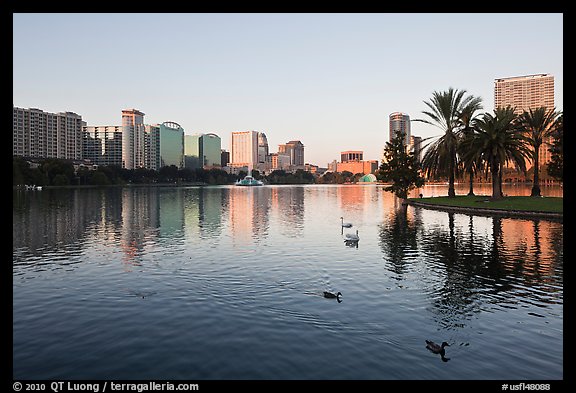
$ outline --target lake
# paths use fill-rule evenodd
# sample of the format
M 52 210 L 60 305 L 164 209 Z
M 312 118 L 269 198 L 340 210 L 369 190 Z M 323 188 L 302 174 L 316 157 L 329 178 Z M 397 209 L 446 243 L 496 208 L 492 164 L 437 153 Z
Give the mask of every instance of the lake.
M 405 212 L 393 195 L 374 185 L 159 187 L 60 189 L 13 191 L 13 379 L 184 379 L 188 380 L 227 379 L 498 380 L 563 380 L 563 223 L 554 220 L 473 216 L 408 207 Z M 446 185 L 429 185 L 413 193 L 428 196 L 446 195 Z M 444 360 L 427 349 L 425 340 L 448 343 Z M 529 195 L 529 186 L 504 186 L 507 195 Z M 543 195 L 562 196 L 562 188 L 542 187 Z M 322 297 L 324 291 L 341 292 L 340 302 Z M 359 242 L 346 244 L 344 236 L 358 230 Z M 490 192 L 489 184 L 475 188 L 477 194 Z M 456 193 L 467 193 L 467 185 L 461 184 Z M 354 226 L 342 229 L 341 218 Z

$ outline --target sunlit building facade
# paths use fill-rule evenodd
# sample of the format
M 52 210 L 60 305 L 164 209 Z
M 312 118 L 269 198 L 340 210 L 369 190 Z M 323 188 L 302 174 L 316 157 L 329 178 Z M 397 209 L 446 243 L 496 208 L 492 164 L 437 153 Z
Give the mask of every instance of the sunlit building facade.
M 534 110 L 539 107 L 544 107 L 550 110 L 554 109 L 555 104 L 554 99 L 554 76 L 550 74 L 534 74 L 528 75 L 495 79 L 494 96 L 495 108 L 509 106 L 513 107 L 518 115 L 530 109 Z M 551 154 L 548 150 L 552 138 L 545 139 L 539 150 L 539 159 L 540 165 L 545 165 L 551 160 Z M 532 167 L 532 163 L 529 159 L 526 163 L 528 169 Z
M 280 144 L 278 148 L 278 155 L 282 154 L 286 155 L 290 157 L 291 165 L 295 167 L 300 167 L 303 169 L 305 163 L 304 156 L 304 146 L 301 141 L 297 140 L 293 140 L 285 144 Z
M 145 167 L 145 147 L 144 134 L 145 130 L 144 123 L 144 113 L 136 109 L 126 109 L 122 111 L 122 131 L 123 135 L 122 142 L 122 166 L 126 169 L 133 169 Z
M 542 106 L 550 109 L 554 108 L 554 77 L 549 74 L 535 74 L 533 75 L 519 76 L 515 77 L 499 78 L 495 80 L 494 97 L 495 109 L 499 107 L 505 107 L 509 105 L 515 108 L 517 114 Z
M 36 108 L 28 109 L 13 107 L 13 155 L 18 156 L 44 158 L 56 158 L 76 160 L 82 159 L 83 126 L 85 126 L 81 116 L 72 112 L 49 113 Z
M 353 174 L 361 173 L 364 174 L 371 174 L 375 172 L 378 168 L 378 160 L 363 160 L 363 151 L 349 151 L 351 150 L 341 152 L 341 162 L 336 163 L 336 172 L 342 172 L 347 171 Z
M 230 166 L 235 167 L 246 167 L 250 169 L 254 168 L 258 162 L 258 131 L 238 131 L 236 132 L 232 132 L 231 137 Z

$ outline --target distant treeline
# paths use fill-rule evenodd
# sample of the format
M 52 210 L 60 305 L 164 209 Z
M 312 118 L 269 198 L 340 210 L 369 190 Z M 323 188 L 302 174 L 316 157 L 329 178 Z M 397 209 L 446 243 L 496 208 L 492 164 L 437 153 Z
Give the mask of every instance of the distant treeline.
M 37 166 L 32 167 L 28 161 L 20 157 L 13 157 L 13 185 L 22 185 L 26 184 L 43 186 L 88 185 L 114 185 L 137 184 L 172 183 L 230 184 L 238 180 L 239 175 L 230 174 L 220 169 L 179 169 L 175 166 L 166 166 L 156 170 L 140 168 L 131 170 L 122 168 L 116 165 L 104 166 L 98 166 L 96 170 L 82 167 L 75 171 L 73 164 L 68 160 L 50 158 L 39 161 Z
M 27 160 L 21 157 L 13 156 L 13 185 L 61 186 L 74 185 L 113 185 L 170 183 L 175 184 L 188 183 L 218 185 L 231 184 L 247 175 L 246 171 L 241 171 L 237 174 L 230 174 L 221 169 L 191 169 L 187 168 L 179 169 L 175 166 L 166 166 L 156 170 L 140 168 L 129 170 L 116 165 L 104 166 L 99 166 L 95 169 L 89 169 L 82 166 L 75 171 L 74 165 L 68 160 L 52 158 L 40 160 L 37 165 L 31 166 Z M 268 184 L 309 184 L 317 182 L 315 176 L 308 172 L 301 170 L 291 173 L 281 170 L 277 170 L 264 177 L 257 170 L 253 170 L 252 175 L 255 179 L 262 180 Z

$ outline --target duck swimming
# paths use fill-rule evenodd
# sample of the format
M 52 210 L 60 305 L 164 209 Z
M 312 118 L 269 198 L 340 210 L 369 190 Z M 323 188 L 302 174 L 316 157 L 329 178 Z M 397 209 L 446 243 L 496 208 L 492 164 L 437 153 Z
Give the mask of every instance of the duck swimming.
M 442 342 L 441 346 L 434 342 L 429 340 L 425 340 L 427 345 L 426 346 L 427 349 L 436 354 L 440 354 L 443 361 L 446 362 L 451 359 L 445 357 L 445 346 L 451 346 L 446 342 Z
M 339 292 L 336 294 L 335 294 L 331 292 L 324 291 L 323 294 L 324 297 L 327 298 L 335 298 L 339 301 L 337 302 L 341 302 L 340 297 L 342 295 L 341 292 Z

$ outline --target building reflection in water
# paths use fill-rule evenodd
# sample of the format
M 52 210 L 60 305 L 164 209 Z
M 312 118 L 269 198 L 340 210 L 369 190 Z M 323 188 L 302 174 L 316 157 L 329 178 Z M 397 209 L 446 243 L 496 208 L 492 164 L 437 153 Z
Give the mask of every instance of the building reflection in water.
M 266 237 L 268 232 L 268 212 L 270 208 L 269 188 L 234 187 L 229 189 L 229 222 L 232 238 L 234 245 L 247 245 Z

